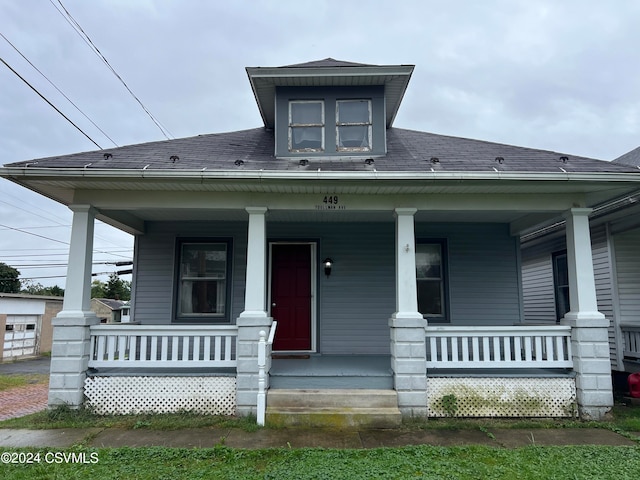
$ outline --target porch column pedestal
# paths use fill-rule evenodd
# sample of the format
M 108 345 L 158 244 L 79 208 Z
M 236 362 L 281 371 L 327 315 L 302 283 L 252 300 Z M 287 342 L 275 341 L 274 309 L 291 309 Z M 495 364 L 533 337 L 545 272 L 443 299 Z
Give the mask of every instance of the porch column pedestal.
M 52 319 L 53 331 L 48 406 L 66 405 L 72 408 L 78 408 L 84 404 L 84 383 L 88 366 L 90 346 L 90 326 L 99 323 L 99 319 L 90 309 L 91 276 L 95 210 L 88 205 L 76 205 L 69 207 L 73 212 L 73 216 L 66 285 L 62 312 Z
M 581 419 L 601 420 L 613 407 L 613 397 L 608 332 L 609 322 L 597 308 L 597 302 L 588 216 L 592 209 L 585 208 L 574 208 L 565 214 L 566 222 L 567 254 L 571 311 L 566 314 L 561 323 L 572 327 L 571 339 L 574 368 L 576 375 L 576 384 L 578 409 Z
M 256 415 L 257 411 L 258 379 L 258 343 L 261 329 L 268 333 L 273 320 L 267 315 L 266 308 L 266 207 L 247 207 L 245 211 L 249 212 L 247 257 L 245 290 L 245 309 L 237 319 L 238 334 L 237 341 L 237 414 L 243 416 Z
M 426 341 L 425 334 L 426 321 L 418 311 L 416 274 L 414 216 L 417 210 L 413 208 L 397 208 L 395 212 L 396 218 L 396 311 L 389 321 L 391 344 L 391 364 L 394 374 L 394 385 L 398 398 L 398 406 L 403 416 L 412 416 L 427 417 Z

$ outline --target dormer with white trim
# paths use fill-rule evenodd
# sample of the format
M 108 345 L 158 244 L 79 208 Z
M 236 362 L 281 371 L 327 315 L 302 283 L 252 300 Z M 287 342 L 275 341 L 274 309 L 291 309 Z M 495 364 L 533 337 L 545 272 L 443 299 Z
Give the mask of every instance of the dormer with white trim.
M 275 156 L 282 158 L 311 158 L 378 157 L 386 155 L 386 131 L 392 124 L 414 68 L 412 65 L 385 66 L 368 65 L 339 61 L 330 58 L 318 61 L 275 68 L 251 67 L 246 69 L 265 127 L 275 131 Z

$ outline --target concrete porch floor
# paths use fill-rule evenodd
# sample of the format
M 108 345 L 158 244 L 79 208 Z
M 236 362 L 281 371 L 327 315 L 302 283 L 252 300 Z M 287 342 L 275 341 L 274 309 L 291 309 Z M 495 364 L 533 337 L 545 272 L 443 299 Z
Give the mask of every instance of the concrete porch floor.
M 270 374 L 270 388 L 311 388 L 336 389 L 344 388 L 389 389 L 393 388 L 393 373 L 391 369 L 391 357 L 387 355 L 309 355 L 309 358 L 273 358 Z

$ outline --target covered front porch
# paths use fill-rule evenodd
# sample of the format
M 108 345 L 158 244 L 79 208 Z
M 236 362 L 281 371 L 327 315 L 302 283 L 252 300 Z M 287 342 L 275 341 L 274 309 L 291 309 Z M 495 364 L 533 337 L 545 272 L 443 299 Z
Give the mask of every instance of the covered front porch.
M 474 195 L 461 203 L 435 211 L 432 206 L 382 208 L 398 201 L 397 196 L 368 197 L 375 205 L 370 209 L 363 198 L 353 196 L 354 211 L 309 211 L 307 204 L 299 211 L 265 196 L 265 206 L 191 212 L 187 221 L 177 221 L 183 210 L 157 210 L 148 205 L 136 212 L 151 219 L 137 235 L 136 290 L 132 309 L 134 323 L 124 326 L 98 326 L 86 306 L 90 284 L 92 228 L 96 210 L 90 206 L 75 206 L 68 284 L 75 285 L 56 324 L 49 404 L 82 405 L 87 384 L 101 379 L 162 377 L 168 378 L 232 378 L 233 414 L 261 416 L 268 401 L 268 388 L 309 389 L 369 388 L 393 391 L 403 416 L 432 416 L 449 414 L 442 401 L 446 397 L 462 403 L 465 392 L 477 392 L 477 386 L 462 382 L 462 378 L 493 378 L 492 398 L 513 379 L 529 378 L 531 383 L 511 389 L 520 397 L 531 397 L 541 378 L 561 379 L 571 385 L 562 403 L 564 415 L 576 412 L 566 405 L 575 402 L 585 417 L 600 417 L 612 404 L 605 318 L 597 312 L 590 254 L 588 209 L 574 208 L 566 211 L 572 310 L 562 325 L 539 326 L 539 332 L 522 323 L 517 233 L 542 217 L 523 215 L 522 205 L 500 204 L 500 212 L 489 209 L 500 202 Z M 176 241 L 205 237 L 228 247 L 227 291 L 218 287 L 217 305 L 226 305 L 228 325 L 176 323 Z M 269 246 L 276 244 L 311 244 L 313 300 L 310 347 L 279 350 L 272 355 L 273 342 L 280 338 L 273 326 L 274 310 L 270 270 L 274 261 Z M 446 276 L 425 275 L 426 282 L 450 282 L 441 297 L 444 313 L 433 323 L 419 311 L 416 253 L 421 239 L 441 246 L 441 258 L 449 262 Z M 335 262 L 330 278 L 320 269 L 320 260 L 330 256 Z M 162 397 L 162 386 L 146 397 Z M 127 370 L 130 375 L 116 375 L 115 368 Z M 532 197 L 523 201 L 533 210 Z M 195 220 L 206 215 L 208 222 Z
M 424 332 L 426 343 L 426 367 L 420 372 L 415 372 L 409 382 L 426 382 L 426 416 L 465 416 L 568 417 L 577 414 L 575 382 L 570 339 L 571 328 L 563 326 L 541 327 L 427 327 Z M 188 410 L 204 413 L 232 415 L 237 413 L 237 360 L 236 353 L 237 327 L 185 327 L 181 329 L 131 324 L 91 326 L 91 346 L 84 391 L 91 406 L 99 413 L 119 414 L 150 411 L 160 412 Z M 321 396 L 334 391 L 331 402 L 335 408 L 336 398 L 349 402 L 351 408 L 364 397 L 353 392 L 358 390 L 368 395 L 394 391 L 397 396 L 391 355 L 272 355 L 271 346 L 276 329 L 275 323 L 268 336 L 264 333 L 258 340 L 258 389 L 256 397 L 258 422 L 264 423 L 270 412 L 277 417 L 277 408 L 269 409 L 271 391 L 275 396 L 279 391 L 296 398 L 315 392 Z M 315 408 L 325 412 L 328 407 L 307 407 L 305 413 Z

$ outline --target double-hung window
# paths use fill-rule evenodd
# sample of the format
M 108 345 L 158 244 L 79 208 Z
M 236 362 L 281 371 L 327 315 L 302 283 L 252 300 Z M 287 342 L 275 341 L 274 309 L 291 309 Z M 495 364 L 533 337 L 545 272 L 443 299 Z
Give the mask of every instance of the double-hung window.
M 447 321 L 446 302 L 445 267 L 444 242 L 425 242 L 416 244 L 416 269 L 418 304 L 418 309 L 420 313 L 431 321 L 442 322 Z
M 324 136 L 325 126 L 324 101 L 308 100 L 310 101 L 289 101 L 289 151 L 296 152 L 322 152 L 325 148 Z
M 371 151 L 372 127 L 371 100 L 338 100 L 336 107 L 336 149 L 341 152 L 348 151 L 353 151 L 362 152 Z
M 181 321 L 207 321 L 216 322 L 228 320 L 228 299 L 229 283 L 228 279 L 229 269 L 229 242 L 224 241 L 218 242 L 185 241 L 179 242 L 179 267 L 178 278 L 177 319 Z

